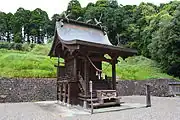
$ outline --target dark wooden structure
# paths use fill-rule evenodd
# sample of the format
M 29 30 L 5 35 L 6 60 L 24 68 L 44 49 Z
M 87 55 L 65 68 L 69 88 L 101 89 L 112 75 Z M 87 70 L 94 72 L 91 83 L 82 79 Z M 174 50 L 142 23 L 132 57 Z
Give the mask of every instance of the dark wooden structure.
M 57 99 L 65 103 L 70 104 L 78 104 L 87 108 L 89 105 L 90 100 L 89 83 L 90 79 L 93 83 L 93 100 L 94 106 L 112 105 L 119 103 L 119 98 L 116 92 L 116 70 L 117 58 L 120 56 L 124 58 L 135 55 L 136 51 L 131 49 L 123 48 L 111 45 L 105 32 L 101 27 L 72 20 L 61 19 L 56 22 L 56 27 L 55 36 L 52 47 L 49 54 L 50 57 L 54 57 L 63 58 L 65 63 L 65 67 L 57 66 L 58 70 L 57 71 Z M 104 61 L 110 63 L 112 66 L 112 80 L 107 80 L 107 77 L 103 80 L 101 76 L 102 68 L 102 62 Z M 112 58 L 108 60 L 105 56 L 107 54 Z
M 179 95 L 180 95 L 180 82 L 169 82 L 168 85 L 169 83 L 169 88 L 173 93 L 174 95 L 172 96 Z

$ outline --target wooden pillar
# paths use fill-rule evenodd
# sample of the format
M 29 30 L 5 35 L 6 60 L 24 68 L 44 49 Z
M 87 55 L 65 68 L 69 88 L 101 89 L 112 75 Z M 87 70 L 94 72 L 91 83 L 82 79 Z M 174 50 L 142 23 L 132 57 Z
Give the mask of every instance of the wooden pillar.
M 74 60 L 73 73 L 73 75 L 75 79 L 76 82 L 77 80 L 77 58 L 75 56 Z
M 70 104 L 70 83 L 67 84 L 68 90 L 68 94 L 67 99 L 67 103 Z
M 59 85 L 60 88 L 59 99 L 62 103 L 62 96 L 63 86 L 61 82 Z
M 89 81 L 89 72 L 88 68 L 89 70 L 88 65 L 89 67 L 87 59 L 85 59 L 84 64 L 84 79 L 86 84 L 85 85 L 85 95 L 87 98 L 88 95 L 88 93 L 89 89 L 88 91 Z M 87 108 L 87 101 L 84 101 L 84 108 Z
M 64 95 L 63 102 L 66 103 L 66 99 L 67 87 L 66 89 L 67 86 L 65 82 L 64 85 Z
M 115 60 L 113 60 L 112 65 L 112 89 L 115 90 L 116 90 L 116 64 Z
M 56 85 L 57 89 L 57 101 L 59 101 L 60 100 L 59 95 L 60 91 L 59 90 L 60 88 L 59 87 L 60 83 L 59 85 L 60 77 L 59 79 L 60 75 L 60 57 L 58 57 L 58 61 L 57 72 L 57 85 L 56 83 L 57 87 Z
M 60 99 L 59 97 L 60 95 L 60 87 L 58 86 L 60 86 L 59 82 L 59 78 L 57 78 L 57 85 L 56 83 L 57 87 L 57 101 L 61 100 Z

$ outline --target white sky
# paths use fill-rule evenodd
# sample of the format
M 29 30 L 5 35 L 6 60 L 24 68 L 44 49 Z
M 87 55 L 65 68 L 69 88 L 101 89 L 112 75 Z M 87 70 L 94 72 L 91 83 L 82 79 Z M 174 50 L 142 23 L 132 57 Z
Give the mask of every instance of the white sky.
M 10 12 L 14 13 L 20 7 L 22 7 L 29 10 L 34 10 L 36 8 L 40 8 L 48 13 L 49 17 L 53 17 L 51 16 L 56 13 L 60 14 L 62 11 L 66 10 L 68 4 L 70 0 L 0 0 L 0 11 L 6 12 Z M 127 5 L 128 4 L 130 5 L 135 4 L 137 5 L 142 2 L 149 2 L 155 4 L 166 3 L 172 0 L 118 0 L 119 4 Z M 95 2 L 98 0 L 79 0 L 79 1 L 83 7 L 87 5 L 90 2 Z

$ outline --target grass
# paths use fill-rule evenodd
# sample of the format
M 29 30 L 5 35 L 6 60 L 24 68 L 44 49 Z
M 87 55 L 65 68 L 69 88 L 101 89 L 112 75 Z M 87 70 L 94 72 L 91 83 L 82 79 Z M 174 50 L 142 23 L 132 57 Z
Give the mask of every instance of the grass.
M 52 78 L 56 77 L 56 69 L 53 65 L 57 63 L 57 60 L 53 58 L 54 59 L 50 59 L 47 55 L 49 51 L 50 47 L 50 45 L 36 45 L 30 52 L 26 52 L 14 50 L 10 50 L 0 49 L 0 76 L 3 77 L 14 77 L 29 78 L 33 77 L 34 78 Z M 157 78 L 173 78 L 173 77 L 166 74 L 162 72 L 162 71 L 158 66 L 156 62 L 141 56 L 137 56 L 135 57 L 130 57 L 124 60 L 121 58 L 118 59 L 119 61 L 117 65 L 116 64 L 117 76 L 118 78 L 128 80 L 141 80 Z M 107 63 L 103 63 L 103 72 L 109 76 L 111 76 L 111 67 L 112 66 Z
M 43 50 L 39 52 L 37 49 L 37 47 L 39 48 L 43 47 L 41 45 L 37 45 L 31 52 L 21 52 L 23 51 L 10 50 L 0 49 L 0 76 L 3 77 L 19 77 L 28 78 L 32 77 L 37 78 L 48 78 L 55 77 L 56 73 L 56 69 L 55 69 L 54 65 L 56 62 L 56 60 L 55 59 L 51 59 L 48 57 L 46 52 L 50 50 L 46 50 L 47 48 L 45 47 L 44 53 Z M 37 52 L 34 51 L 37 50 Z
M 158 65 L 155 61 L 149 59 L 142 56 L 136 56 L 134 57 L 130 57 L 124 60 L 121 58 L 118 59 L 119 61 L 117 65 L 116 66 L 117 76 L 119 79 L 128 80 L 142 80 L 158 78 L 174 78 L 171 76 L 167 75 L 167 74 L 162 72 L 162 71 Z M 108 65 L 108 63 L 103 63 L 103 65 L 104 73 L 108 75 L 109 76 L 111 76 L 111 65 Z

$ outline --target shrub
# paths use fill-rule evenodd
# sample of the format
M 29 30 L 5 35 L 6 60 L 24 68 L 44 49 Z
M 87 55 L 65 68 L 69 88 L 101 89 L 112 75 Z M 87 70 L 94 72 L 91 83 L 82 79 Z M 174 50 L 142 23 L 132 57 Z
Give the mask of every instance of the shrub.
M 25 51 L 30 51 L 31 49 L 30 44 L 29 43 L 26 43 L 22 44 L 22 50 Z
M 47 41 L 48 44 L 52 44 L 53 40 L 53 38 L 49 38 Z
M 16 43 L 14 47 L 15 50 L 22 50 L 22 43 Z
M 30 45 L 31 50 L 32 49 L 37 45 L 33 43 L 31 44 Z
M 11 49 L 15 49 L 15 43 L 9 43 L 8 45 L 8 49 L 11 50 Z
M 22 42 L 20 33 L 16 33 L 15 35 L 14 33 L 14 42 L 17 43 L 21 43 Z
M 42 55 L 48 55 L 48 54 L 50 50 L 49 46 L 47 45 L 36 45 L 31 52 L 35 54 Z
M 9 47 L 9 43 L 5 42 L 0 42 L 0 49 L 8 49 Z

